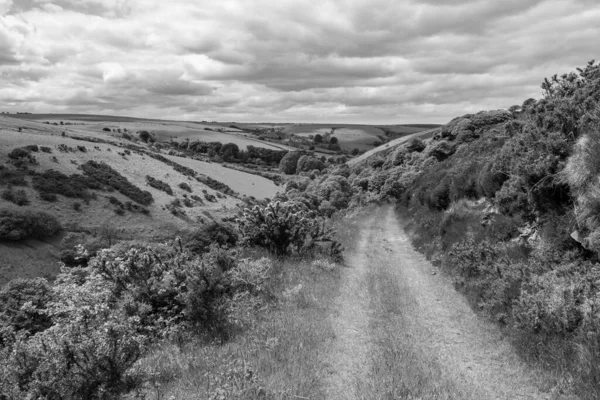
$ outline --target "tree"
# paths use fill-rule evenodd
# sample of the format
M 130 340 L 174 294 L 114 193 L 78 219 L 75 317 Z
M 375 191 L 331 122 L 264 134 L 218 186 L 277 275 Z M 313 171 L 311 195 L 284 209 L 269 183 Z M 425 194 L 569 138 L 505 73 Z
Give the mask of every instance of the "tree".
M 139 132 L 138 133 L 138 134 L 141 140 L 145 141 L 143 142 L 148 142 L 149 138 L 150 140 L 150 135 L 148 131 L 143 130 Z
M 330 139 L 330 144 L 334 145 L 337 144 L 338 144 L 338 138 L 332 136 Z
M 292 175 L 296 173 L 298 161 L 302 155 L 302 153 L 298 151 L 289 151 L 281 160 L 279 166 L 279 170 L 284 173 L 288 175 Z
M 318 134 L 316 134 L 313 139 L 314 143 L 321 143 L 323 142 L 323 138 L 322 135 Z
M 224 160 L 229 161 L 227 160 L 237 159 L 239 156 L 240 150 L 238 146 L 234 143 L 227 143 L 221 147 L 220 152 L 220 153 Z

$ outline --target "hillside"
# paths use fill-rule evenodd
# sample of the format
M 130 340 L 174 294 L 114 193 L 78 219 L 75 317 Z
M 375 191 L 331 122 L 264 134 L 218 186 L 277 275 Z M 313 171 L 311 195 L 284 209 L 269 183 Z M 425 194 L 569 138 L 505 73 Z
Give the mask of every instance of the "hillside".
M 108 224 L 118 229 L 121 238 L 160 239 L 178 231 L 191 229 L 230 217 L 247 196 L 258 200 L 273 197 L 279 189 L 273 181 L 257 175 L 226 168 L 218 164 L 165 155 L 165 159 L 198 172 L 199 180 L 187 173 L 152 157 L 156 152 L 142 142 L 131 148 L 132 142 L 119 135 L 103 131 L 106 123 L 87 125 L 54 125 L 2 116 L 0 120 L 0 174 L 6 178 L 0 179 L 0 186 L 3 196 L 0 200 L 2 208 L 10 210 L 33 210 L 46 212 L 61 221 L 63 231 L 59 237 L 45 241 L 34 240 L 12 243 L 0 242 L 0 255 L 3 261 L 0 273 L 0 285 L 15 277 L 54 276 L 58 271 L 58 257 L 62 249 L 61 239 L 74 234 L 89 238 L 102 226 Z M 43 200 L 32 183 L 33 173 L 40 174 L 52 170 L 67 176 L 82 174 L 81 166 L 91 161 L 108 165 L 134 186 L 150 193 L 154 201 L 134 209 L 129 208 L 136 201 L 117 191 L 91 190 L 92 198 L 87 198 L 76 193 L 64 197 L 59 189 L 52 201 Z M 32 145 L 38 146 L 38 150 L 31 152 L 34 162 L 10 159 L 9 155 L 14 149 Z M 149 185 L 147 176 L 165 182 L 171 187 L 172 195 Z M 20 193 L 28 203 L 20 206 L 8 200 L 8 193 Z M 10 175 L 22 176 L 23 183 L 13 184 Z M 233 189 L 232 194 L 217 185 L 218 181 Z M 129 122 L 146 128 L 149 122 Z M 215 184 L 203 183 L 204 177 L 214 180 Z M 23 167 L 12 166 L 16 160 Z M 75 120 L 62 122 L 76 124 Z

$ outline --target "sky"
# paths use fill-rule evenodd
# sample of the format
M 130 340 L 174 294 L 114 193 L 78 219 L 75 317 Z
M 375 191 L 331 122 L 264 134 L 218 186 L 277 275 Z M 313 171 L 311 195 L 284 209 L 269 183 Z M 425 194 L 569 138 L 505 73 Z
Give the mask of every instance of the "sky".
M 543 95 L 540 85 L 544 77 L 572 71 L 599 57 L 600 2 L 594 0 L 75 0 L 0 0 L 0 110 L 9 112 L 106 114 L 167 119 L 251 122 L 321 122 L 379 124 L 444 123 L 462 114 L 507 107 Z

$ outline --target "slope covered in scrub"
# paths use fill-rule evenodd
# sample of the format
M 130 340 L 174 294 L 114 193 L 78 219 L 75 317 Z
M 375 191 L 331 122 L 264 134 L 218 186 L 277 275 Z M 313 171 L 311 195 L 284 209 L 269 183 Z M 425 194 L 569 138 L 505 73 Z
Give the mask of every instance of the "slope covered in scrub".
M 404 138 L 328 171 L 309 182 L 288 186 L 283 197 L 310 205 L 322 214 L 330 215 L 340 210 L 388 201 L 396 203 L 399 213 L 410 221 L 408 228 L 415 246 L 452 277 L 457 288 L 466 295 L 473 307 L 495 321 L 513 330 L 525 356 L 530 356 L 572 374 L 585 393 L 597 393 L 600 359 L 600 269 L 598 261 L 600 246 L 600 133 L 600 66 L 592 62 L 575 72 L 555 76 L 542 82 L 542 99 L 529 99 L 506 110 L 483 111 L 458 117 L 432 132 L 432 138 Z

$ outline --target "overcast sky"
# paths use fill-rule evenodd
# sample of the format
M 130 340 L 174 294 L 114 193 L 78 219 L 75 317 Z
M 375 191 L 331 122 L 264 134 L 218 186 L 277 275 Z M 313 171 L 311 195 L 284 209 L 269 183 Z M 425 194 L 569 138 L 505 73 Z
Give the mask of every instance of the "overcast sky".
M 7 111 L 93 113 L 190 120 L 382 123 L 443 123 L 455 116 L 487 109 L 507 108 L 530 97 L 541 97 L 540 83 L 545 76 L 571 71 L 593 59 L 599 59 L 600 5 L 597 0 L 192 0 L 0 0 L 0 110 Z

